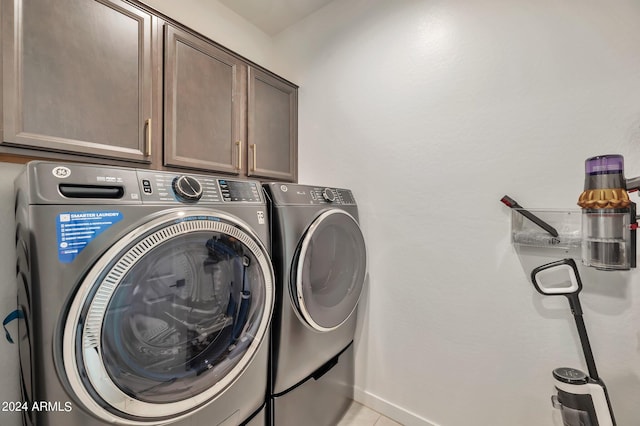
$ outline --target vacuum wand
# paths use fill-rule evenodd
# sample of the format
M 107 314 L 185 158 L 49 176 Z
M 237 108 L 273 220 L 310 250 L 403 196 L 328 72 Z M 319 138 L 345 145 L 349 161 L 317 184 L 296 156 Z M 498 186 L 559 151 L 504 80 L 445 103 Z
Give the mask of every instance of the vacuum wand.
M 577 293 L 567 294 L 566 296 L 568 300 L 575 322 L 582 348 L 589 375 L 594 381 L 600 381 L 591 347 L 583 317 L 581 305 Z

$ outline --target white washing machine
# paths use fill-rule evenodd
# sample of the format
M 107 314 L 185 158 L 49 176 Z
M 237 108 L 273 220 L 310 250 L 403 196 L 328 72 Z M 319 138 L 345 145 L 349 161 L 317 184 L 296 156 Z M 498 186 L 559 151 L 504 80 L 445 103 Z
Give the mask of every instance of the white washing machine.
M 197 175 L 88 165 L 37 162 L 29 163 L 16 181 L 16 242 L 18 265 L 18 305 L 25 319 L 18 322 L 19 347 L 25 424 L 50 426 L 147 425 L 174 424 L 178 426 L 264 424 L 268 363 L 268 330 L 274 302 L 273 272 L 268 250 L 269 236 L 265 199 L 259 183 Z
M 358 210 L 352 191 L 345 189 L 291 184 L 271 183 L 264 186 L 270 202 L 270 215 L 272 222 L 272 256 L 276 277 L 276 307 L 274 313 L 271 347 L 271 395 L 269 407 L 269 421 L 276 426 L 298 424 L 327 426 L 335 424 L 347 409 L 353 398 L 353 343 L 356 324 L 356 311 L 366 278 L 367 260 L 365 241 L 358 222 Z

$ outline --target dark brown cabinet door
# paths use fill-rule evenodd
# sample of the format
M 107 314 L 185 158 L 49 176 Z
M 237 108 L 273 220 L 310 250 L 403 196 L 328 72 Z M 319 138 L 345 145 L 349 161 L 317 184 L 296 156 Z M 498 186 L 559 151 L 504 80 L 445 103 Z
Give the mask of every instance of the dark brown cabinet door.
M 297 87 L 274 76 L 253 68 L 249 68 L 248 97 L 248 175 L 257 177 L 296 182 L 297 178 Z
M 3 144 L 31 149 L 72 153 L 150 163 L 152 104 L 152 15 L 121 0 L 2 0 L 3 72 L 4 91 L 3 132 Z
M 165 29 L 165 120 L 164 124 L 165 164 L 169 166 L 185 167 L 232 174 L 242 173 L 243 137 L 244 108 L 246 88 L 245 84 L 246 66 L 237 58 L 225 52 L 214 45 L 180 29 L 167 25 Z

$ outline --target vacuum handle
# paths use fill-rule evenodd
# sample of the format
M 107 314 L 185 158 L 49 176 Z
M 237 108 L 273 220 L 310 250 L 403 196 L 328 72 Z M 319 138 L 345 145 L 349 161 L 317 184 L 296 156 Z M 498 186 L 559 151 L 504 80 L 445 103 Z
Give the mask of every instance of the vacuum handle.
M 625 189 L 630 192 L 640 190 L 640 177 L 633 177 L 635 178 L 630 178 L 625 180 L 625 184 L 626 188 Z
M 542 265 L 533 269 L 531 273 L 531 280 L 536 290 L 541 294 L 551 296 L 557 295 L 568 296 L 576 295 L 582 290 L 582 285 L 575 260 L 568 258 Z M 566 280 L 558 282 L 557 278 L 557 271 L 567 271 L 569 278 L 568 283 Z

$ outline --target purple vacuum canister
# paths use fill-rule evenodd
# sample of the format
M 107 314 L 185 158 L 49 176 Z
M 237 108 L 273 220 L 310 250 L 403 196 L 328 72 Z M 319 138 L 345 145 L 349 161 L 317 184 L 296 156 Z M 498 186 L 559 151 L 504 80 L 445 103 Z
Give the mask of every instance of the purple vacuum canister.
M 585 161 L 585 171 L 587 175 L 601 174 L 618 173 L 622 174 L 624 170 L 624 158 L 620 155 L 604 155 L 590 158 Z
M 627 192 L 624 174 L 624 158 L 620 155 L 604 155 L 590 158 L 585 161 L 585 177 L 584 190 L 578 199 L 578 205 L 582 207 L 583 217 L 582 225 L 583 229 L 582 260 L 585 265 L 604 270 L 625 270 L 635 266 L 635 228 L 635 205 L 630 200 Z

